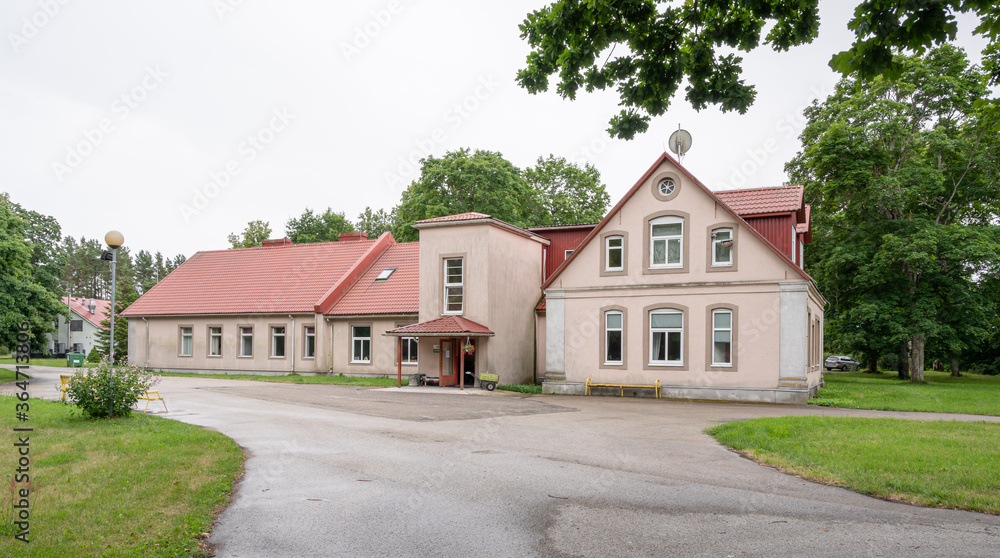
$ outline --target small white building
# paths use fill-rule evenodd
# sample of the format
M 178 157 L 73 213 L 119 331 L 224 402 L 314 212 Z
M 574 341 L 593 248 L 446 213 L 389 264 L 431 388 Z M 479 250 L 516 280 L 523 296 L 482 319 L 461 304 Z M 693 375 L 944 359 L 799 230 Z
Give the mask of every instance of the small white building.
M 106 319 L 106 315 L 110 307 L 110 301 L 105 300 L 73 297 L 73 298 L 62 297 L 61 301 L 63 305 L 67 305 L 70 311 L 69 321 L 63 316 L 58 316 L 57 331 L 48 335 L 47 345 L 48 351 L 52 354 L 63 354 L 70 351 L 88 354 L 97 343 L 97 333 L 99 329 L 106 329 L 101 327 L 101 321 Z

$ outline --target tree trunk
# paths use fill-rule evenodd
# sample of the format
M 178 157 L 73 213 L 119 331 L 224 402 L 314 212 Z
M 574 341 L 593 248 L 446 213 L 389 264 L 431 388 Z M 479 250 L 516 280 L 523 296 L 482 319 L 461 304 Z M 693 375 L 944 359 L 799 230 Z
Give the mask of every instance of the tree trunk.
M 924 353 L 925 337 L 921 334 L 912 335 L 911 342 L 910 371 L 911 381 L 916 382 L 924 382 Z
M 958 377 L 961 375 L 959 371 L 959 360 L 955 357 L 951 357 L 951 377 Z
M 910 379 L 909 368 L 909 350 L 908 343 L 904 341 L 901 343 L 897 366 L 899 379 Z
M 869 373 L 878 374 L 878 351 L 869 351 L 866 356 L 868 368 L 867 372 Z

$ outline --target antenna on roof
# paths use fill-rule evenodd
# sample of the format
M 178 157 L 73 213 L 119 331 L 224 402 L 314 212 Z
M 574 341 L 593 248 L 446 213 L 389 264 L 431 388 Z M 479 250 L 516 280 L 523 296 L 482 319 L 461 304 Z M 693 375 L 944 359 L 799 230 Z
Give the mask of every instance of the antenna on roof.
M 690 133 L 685 130 L 681 129 L 679 123 L 677 131 L 673 132 L 669 138 L 668 143 L 668 148 L 678 156 L 678 163 L 682 160 L 684 155 L 690 148 L 692 144 L 692 137 Z

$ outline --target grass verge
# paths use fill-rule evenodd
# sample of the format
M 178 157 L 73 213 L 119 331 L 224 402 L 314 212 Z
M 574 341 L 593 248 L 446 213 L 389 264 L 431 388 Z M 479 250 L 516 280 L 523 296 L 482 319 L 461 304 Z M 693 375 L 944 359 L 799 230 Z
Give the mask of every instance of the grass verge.
M 542 385 L 526 384 L 510 384 L 508 385 L 497 385 L 497 389 L 508 391 L 530 394 L 542 394 Z
M 10 487 L 14 452 L 9 443 L 4 454 L 4 487 L 0 488 L 0 556 L 63 557 L 105 556 L 128 557 L 208 556 L 199 545 L 202 534 L 211 530 L 214 515 L 227 503 L 234 482 L 241 472 L 245 456 L 232 440 L 219 433 L 172 420 L 137 414 L 124 419 L 92 420 L 82 418 L 75 408 L 59 403 L 31 399 L 27 422 L 15 421 L 15 397 L 0 397 L 3 409 L 0 424 L 9 433 L 13 427 L 30 427 L 35 430 L 30 434 L 30 475 L 32 483 L 29 545 L 14 539 Z
M 854 372 L 846 373 L 825 373 L 824 378 L 826 384 L 809 403 L 815 405 L 878 410 L 942 412 L 993 415 L 1000 415 L 1000 376 L 964 375 L 954 379 L 947 373 L 928 371 L 924 373 L 926 383 L 913 383 L 907 380 L 899 380 L 895 375 Z
M 60 367 L 64 368 L 67 367 L 66 359 L 52 358 L 32 358 L 28 364 L 32 366 Z M 12 358 L 0 358 L 0 364 L 6 364 L 11 365 L 18 364 L 25 365 L 25 362 L 17 362 Z M 85 361 L 83 367 L 91 367 L 95 365 Z
M 0 383 L 4 383 L 14 381 L 17 377 L 16 372 L 12 370 L 8 370 L 4 368 L 0 368 Z M 25 375 L 22 371 L 22 379 Z
M 812 481 L 839 486 L 867 495 L 925 506 L 963 509 L 1000 515 L 1000 444 L 1000 424 L 852 418 L 810 417 L 783 417 L 758 419 L 722 424 L 707 430 L 720 442 L 759 462 Z
M 159 375 L 171 377 L 190 377 L 220 379 L 260 381 L 265 382 L 308 384 L 347 385 L 386 387 L 392 387 L 397 385 L 397 378 L 365 377 L 344 376 L 340 375 L 334 376 L 311 376 L 295 375 L 273 376 L 246 374 L 204 374 L 188 373 L 158 372 Z M 408 385 L 408 379 L 403 378 L 403 386 Z

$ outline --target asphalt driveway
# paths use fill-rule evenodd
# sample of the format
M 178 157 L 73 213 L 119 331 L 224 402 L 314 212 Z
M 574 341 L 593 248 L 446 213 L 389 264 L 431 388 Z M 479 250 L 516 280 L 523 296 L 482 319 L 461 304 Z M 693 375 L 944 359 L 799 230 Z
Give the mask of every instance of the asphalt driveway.
M 533 396 L 440 388 L 382 389 L 167 377 L 159 387 L 171 411 L 163 416 L 223 431 L 247 450 L 246 474 L 231 505 L 222 515 L 210 539 L 219 557 L 314 556 L 1000 556 L 1000 517 L 960 511 L 921 508 L 874 499 L 789 476 L 737 456 L 701 431 L 716 422 L 758 417 L 808 414 L 975 420 L 983 417 L 856 411 L 812 407 L 698 403 L 597 397 Z M 33 392 L 54 394 L 59 369 L 33 369 Z

